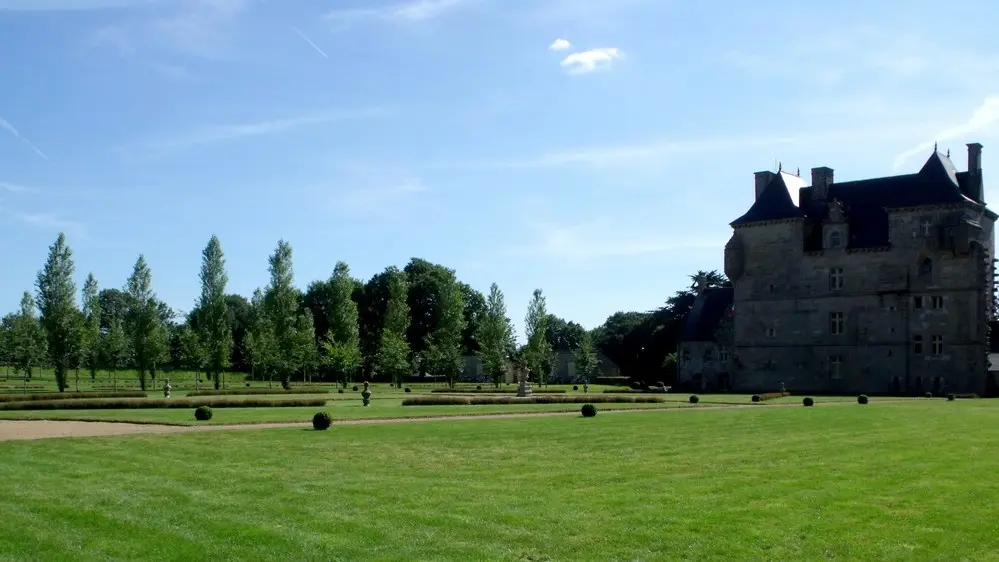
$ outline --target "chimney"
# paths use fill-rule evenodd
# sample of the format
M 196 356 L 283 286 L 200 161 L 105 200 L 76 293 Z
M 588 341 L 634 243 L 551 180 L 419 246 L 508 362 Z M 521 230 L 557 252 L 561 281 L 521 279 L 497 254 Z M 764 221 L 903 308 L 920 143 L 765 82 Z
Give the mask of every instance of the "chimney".
M 755 179 L 755 198 L 758 200 L 763 191 L 771 181 L 775 175 L 773 172 L 767 171 L 762 171 L 754 173 Z
M 968 187 L 968 195 L 975 200 L 980 202 L 984 202 L 984 192 L 981 157 L 982 145 L 979 143 L 967 143 L 968 153 L 968 168 L 969 176 L 971 181 Z
M 811 170 L 812 180 L 813 200 L 818 201 L 824 201 L 828 199 L 829 191 L 830 186 L 834 183 L 834 170 L 827 167 L 818 167 Z

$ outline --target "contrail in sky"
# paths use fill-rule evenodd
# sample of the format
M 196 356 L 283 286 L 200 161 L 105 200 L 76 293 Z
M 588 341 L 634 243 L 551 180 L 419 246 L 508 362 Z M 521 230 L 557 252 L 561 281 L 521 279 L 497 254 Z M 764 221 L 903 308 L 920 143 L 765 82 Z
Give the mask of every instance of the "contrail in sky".
M 4 129 L 29 147 L 37 154 L 46 160 L 50 160 L 49 157 L 31 142 L 20 134 L 16 128 L 8 121 L 1 116 L 0 117 L 0 128 Z
M 302 32 L 294 26 L 290 26 L 291 30 L 294 32 L 325 58 L 329 59 L 328 55 Z

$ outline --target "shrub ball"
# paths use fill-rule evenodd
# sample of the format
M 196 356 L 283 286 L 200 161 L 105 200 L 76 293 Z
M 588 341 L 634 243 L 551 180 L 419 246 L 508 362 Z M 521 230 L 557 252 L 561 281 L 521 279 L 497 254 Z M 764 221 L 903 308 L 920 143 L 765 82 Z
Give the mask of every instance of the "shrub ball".
M 637 390 L 642 390 L 643 386 L 641 382 L 639 381 L 635 381 L 631 383 L 631 388 Z
M 356 385 L 355 384 L 352 388 L 352 391 L 357 392 L 359 387 Z
M 477 385 L 476 388 L 477 391 L 481 391 L 482 390 L 482 386 L 481 385 Z
M 926 392 L 924 396 L 926 397 L 924 398 L 932 398 L 933 396 L 932 392 Z
M 212 419 L 213 415 L 212 409 L 208 406 L 203 405 L 196 408 L 195 412 L 195 416 L 196 420 L 201 421 L 207 421 Z
M 319 412 L 314 415 L 312 422 L 315 430 L 325 430 L 329 428 L 332 423 L 332 419 L 331 415 L 327 412 Z
M 405 393 L 409 393 L 411 392 L 411 388 L 407 387 L 404 390 Z
M 814 405 L 814 400 L 810 397 L 805 397 L 803 400 L 803 405 L 807 407 L 810 407 Z
M 760 395 L 756 394 L 754 394 L 751 398 L 752 402 L 757 403 L 761 401 L 761 399 Z
M 339 394 L 343 394 L 344 393 L 344 389 L 340 388 L 339 387 L 338 392 Z
M 574 391 L 578 391 L 578 385 L 573 385 L 572 390 Z
M 592 417 L 596 416 L 597 412 L 596 407 L 592 404 L 584 404 L 581 409 L 581 413 L 583 417 Z
M 863 394 L 857 397 L 858 404 L 868 404 L 869 400 L 868 396 Z
M 948 394 L 947 399 L 948 401 L 952 401 L 956 398 L 954 394 L 950 393 L 952 394 Z
M 657 384 L 658 387 L 665 388 L 667 385 L 666 386 L 665 382 L 659 381 Z
M 692 404 L 697 404 L 699 401 L 699 397 L 696 395 L 691 395 L 689 398 L 689 402 Z

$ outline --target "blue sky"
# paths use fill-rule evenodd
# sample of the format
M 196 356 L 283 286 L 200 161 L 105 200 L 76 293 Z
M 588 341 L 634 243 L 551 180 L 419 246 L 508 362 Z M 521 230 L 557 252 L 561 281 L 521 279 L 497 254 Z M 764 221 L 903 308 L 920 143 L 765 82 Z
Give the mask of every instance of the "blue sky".
M 13 309 L 44 261 L 47 246 L 64 230 L 74 251 L 79 283 L 92 270 L 103 286 L 122 287 L 138 254 L 147 255 L 158 295 L 179 310 L 189 310 L 198 294 L 199 253 L 212 233 L 220 235 L 228 262 L 231 290 L 246 295 L 267 283 L 267 257 L 281 237 L 293 243 L 297 284 L 329 276 L 336 260 L 345 260 L 361 279 L 417 255 L 455 268 L 460 278 L 483 291 L 497 281 L 519 330 L 532 289 L 544 288 L 552 312 L 594 328 L 616 310 L 656 308 L 697 269 L 720 269 L 730 221 L 746 211 L 753 199 L 753 171 L 831 166 L 841 180 L 917 171 L 936 139 L 964 170 L 966 142 L 983 142 L 986 186 L 999 156 L 999 38 L 991 32 L 999 8 L 989 1 L 880 3 L 720 2 L 704 4 L 666 0 L 64 0 L 0 0 L 0 237 L 6 242 L 0 258 L 0 309 Z

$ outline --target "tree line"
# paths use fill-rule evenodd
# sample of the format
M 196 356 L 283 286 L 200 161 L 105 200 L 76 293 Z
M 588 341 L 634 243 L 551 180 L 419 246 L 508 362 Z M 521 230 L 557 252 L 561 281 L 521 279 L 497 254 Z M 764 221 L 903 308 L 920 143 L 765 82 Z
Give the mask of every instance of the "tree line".
M 142 389 L 165 367 L 195 371 L 219 387 L 226 372 L 248 373 L 252 378 L 284 381 L 297 380 L 335 381 L 345 386 L 353 380 L 379 378 L 400 384 L 410 376 L 434 375 L 453 385 L 464 370 L 464 356 L 477 354 L 489 379 L 498 384 L 510 368 L 529 369 L 533 380 L 544 382 L 552 370 L 557 352 L 573 352 L 577 373 L 586 378 L 597 372 L 599 350 L 632 378 L 670 379 L 667 356 L 675 351 L 680 329 L 693 301 L 693 288 L 676 293 L 660 311 L 617 313 L 593 331 L 548 313 L 543 292 L 535 289 L 524 320 L 526 343 L 518 347 L 502 290 L 494 283 L 486 296 L 456 278 L 455 270 L 414 257 L 402 270 L 392 265 L 364 282 L 352 276 L 347 263 L 337 262 L 329 279 L 312 281 L 303 292 L 295 286 L 292 245 L 282 239 L 268 259 L 269 285 L 255 290 L 250 299 L 227 292 L 228 279 L 221 242 L 213 235 L 202 252 L 201 293 L 193 309 L 178 322 L 177 313 L 157 297 L 152 288 L 152 272 L 141 254 L 122 289 L 101 288 L 92 273 L 86 279 L 78 307 L 74 280 L 75 266 L 65 236 L 61 233 L 49 249 L 47 260 L 35 279 L 35 292 L 25 291 L 18 310 L 0 320 L 0 362 L 30 378 L 35 368 L 52 367 L 59 390 L 65 390 L 71 374 L 83 372 L 93 380 L 104 370 L 113 379 L 121 369 L 135 369 Z M 710 284 L 724 284 L 724 278 L 711 271 Z

